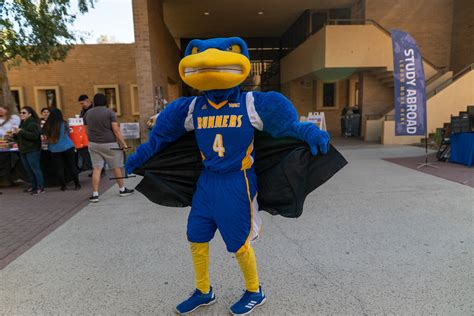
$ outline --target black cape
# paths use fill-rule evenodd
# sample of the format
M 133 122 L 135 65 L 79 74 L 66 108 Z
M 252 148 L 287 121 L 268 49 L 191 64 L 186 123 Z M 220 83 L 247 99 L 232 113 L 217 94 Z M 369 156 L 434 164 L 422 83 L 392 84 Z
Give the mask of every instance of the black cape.
M 325 182 L 348 163 L 343 156 L 331 145 L 328 154 L 312 156 L 308 144 L 292 138 L 272 138 L 268 133 L 255 131 L 255 168 L 258 184 L 258 202 L 260 210 L 264 210 L 273 215 L 295 218 L 302 214 L 304 201 L 307 195 Z M 202 159 L 195 140 L 194 132 L 189 132 L 149 160 L 140 168 L 133 172 L 145 177 L 141 181 L 135 188 L 153 202 L 164 206 L 179 207 L 191 206 L 196 183 L 203 168 Z

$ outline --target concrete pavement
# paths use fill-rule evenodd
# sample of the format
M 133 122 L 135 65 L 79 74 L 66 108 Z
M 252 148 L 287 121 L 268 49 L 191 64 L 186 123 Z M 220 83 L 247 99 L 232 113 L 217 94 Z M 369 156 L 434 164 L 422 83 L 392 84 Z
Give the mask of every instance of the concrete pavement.
M 255 311 L 254 315 L 375 314 L 443 314 L 472 315 L 474 294 L 473 237 L 474 193 L 472 188 L 396 165 L 380 158 L 423 155 L 423 148 L 359 144 L 340 146 L 349 164 L 331 180 L 307 198 L 303 215 L 298 220 L 275 217 L 263 212 L 263 235 L 255 245 L 260 278 L 268 299 L 266 304 Z M 194 289 L 191 260 L 185 235 L 186 221 L 189 210 L 162 207 L 152 204 L 139 194 L 120 199 L 114 188 L 101 196 L 100 203 L 87 206 L 68 221 L 0 272 L 0 314 L 29 314 L 172 315 L 174 306 Z M 228 307 L 242 295 L 243 284 L 236 261 L 226 250 L 220 236 L 216 235 L 211 245 L 211 281 L 216 291 L 218 303 L 200 310 L 195 315 L 220 315 L 228 313 Z

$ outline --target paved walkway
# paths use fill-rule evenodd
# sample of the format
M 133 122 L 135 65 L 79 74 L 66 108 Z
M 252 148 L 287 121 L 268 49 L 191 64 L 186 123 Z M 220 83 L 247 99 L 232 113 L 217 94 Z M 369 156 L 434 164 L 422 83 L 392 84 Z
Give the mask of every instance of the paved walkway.
M 79 191 L 60 191 L 58 187 L 46 187 L 46 193 L 36 196 L 31 195 L 22 191 L 25 188 L 20 185 L 11 187 L 4 187 L 0 188 L 0 220 L 0 271 L 11 262 L 65 222 L 84 207 L 88 202 L 88 198 L 91 194 L 92 190 L 91 185 L 91 179 L 86 175 L 90 172 L 84 172 L 80 174 L 80 181 L 83 188 Z M 101 182 L 101 191 L 107 190 L 114 183 L 107 178 L 103 178 Z
M 425 163 L 426 159 L 425 156 L 394 158 L 387 158 L 386 160 L 403 166 L 409 168 L 435 176 L 466 185 L 474 188 L 474 167 L 470 167 L 460 164 L 449 162 L 443 162 L 437 161 L 436 154 L 434 153 L 428 155 L 428 162 L 433 164 L 434 167 L 425 166 L 419 169 L 420 164 Z
M 287 219 L 262 213 L 264 222 L 263 236 L 255 245 L 261 283 L 268 297 L 267 304 L 256 311 L 255 315 L 373 314 L 445 314 L 470 315 L 474 314 L 473 235 L 474 192 L 472 188 L 416 171 L 385 161 L 380 158 L 423 155 L 423 148 L 370 146 L 344 146 L 342 151 L 350 164 L 327 183 L 308 197 L 303 215 L 298 219 Z M 109 190 L 98 204 L 88 206 L 0 272 L 0 314 L 28 314 L 172 315 L 175 304 L 188 295 L 193 287 L 193 273 L 185 232 L 188 210 L 160 207 L 152 204 L 138 194 L 125 198 L 118 198 L 115 191 Z M 211 279 L 219 302 L 195 314 L 225 315 L 229 306 L 240 296 L 243 285 L 235 259 L 227 252 L 218 234 L 211 244 Z

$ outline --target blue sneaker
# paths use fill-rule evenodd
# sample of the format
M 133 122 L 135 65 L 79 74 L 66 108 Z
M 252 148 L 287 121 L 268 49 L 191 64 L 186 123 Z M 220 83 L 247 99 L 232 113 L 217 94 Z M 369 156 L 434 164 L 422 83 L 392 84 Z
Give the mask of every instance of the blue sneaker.
M 240 300 L 231 306 L 230 310 L 233 315 L 245 315 L 249 314 L 257 307 L 264 304 L 266 300 L 266 298 L 262 290 L 261 286 L 259 286 L 259 292 L 252 292 L 246 291 Z
M 209 293 L 203 294 L 200 290 L 196 289 L 192 295 L 186 300 L 176 306 L 176 312 L 179 314 L 186 314 L 191 312 L 195 310 L 201 306 L 210 305 L 214 304 L 216 301 L 216 299 L 211 286 Z

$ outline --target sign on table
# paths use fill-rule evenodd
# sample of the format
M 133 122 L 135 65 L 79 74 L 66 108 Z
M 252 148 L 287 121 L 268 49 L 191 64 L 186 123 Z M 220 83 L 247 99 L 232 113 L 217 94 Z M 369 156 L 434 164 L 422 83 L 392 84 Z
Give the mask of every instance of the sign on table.
M 307 119 L 307 122 L 310 122 L 317 125 L 319 129 L 326 131 L 327 130 L 326 125 L 324 112 L 309 112 Z

